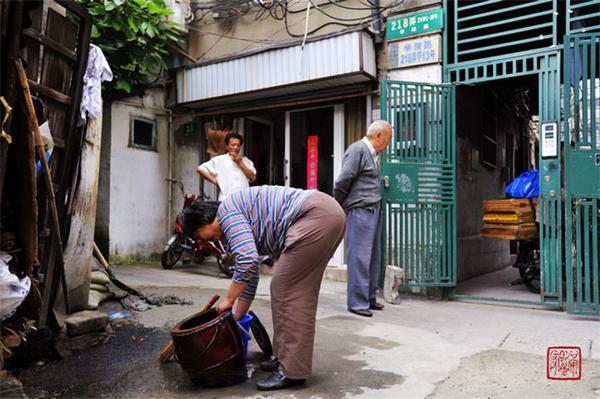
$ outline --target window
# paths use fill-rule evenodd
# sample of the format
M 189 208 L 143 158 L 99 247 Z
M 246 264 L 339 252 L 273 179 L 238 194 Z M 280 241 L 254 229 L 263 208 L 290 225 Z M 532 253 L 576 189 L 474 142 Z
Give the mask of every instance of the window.
M 155 127 L 155 121 L 148 119 L 137 117 L 133 117 L 131 120 L 131 125 L 130 146 L 141 149 L 152 150 L 156 150 Z

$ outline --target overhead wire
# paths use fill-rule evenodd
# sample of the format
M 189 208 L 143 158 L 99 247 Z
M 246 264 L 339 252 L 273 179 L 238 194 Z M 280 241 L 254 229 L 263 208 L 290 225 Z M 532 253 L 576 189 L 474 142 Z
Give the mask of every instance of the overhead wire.
M 210 31 L 202 30 L 201 28 L 197 28 L 192 26 L 189 26 L 188 28 L 199 33 L 201 33 L 213 36 L 217 36 L 227 38 L 232 40 L 236 40 L 248 42 L 261 44 L 262 43 L 270 43 L 274 42 L 273 40 L 265 39 L 250 39 L 233 36 L 225 34 L 212 32 Z
M 252 8 L 252 3 L 258 5 L 258 9 L 254 17 L 255 21 L 263 19 L 268 15 L 276 20 L 283 21 L 284 27 L 271 34 L 271 37 L 284 29 L 290 37 L 301 38 L 312 35 L 329 26 L 339 26 L 347 28 L 365 25 L 373 20 L 372 15 L 352 18 L 341 18 L 331 14 L 331 10 L 325 11 L 324 7 L 337 7 L 351 10 L 362 11 L 370 10 L 377 5 L 370 0 L 357 0 L 366 7 L 353 7 L 341 4 L 334 0 L 328 0 L 324 3 L 308 0 L 312 6 L 310 13 L 318 12 L 332 20 L 310 30 L 307 30 L 309 14 L 304 6 L 297 9 L 290 8 L 293 1 L 285 0 L 272 0 L 269 5 L 263 4 L 266 2 L 260 1 L 219 0 L 210 5 L 193 7 L 192 12 L 202 10 L 202 16 L 194 22 L 203 20 L 209 12 L 218 12 L 223 11 L 227 16 L 203 25 L 204 27 L 230 19 L 237 18 L 248 14 Z M 265 39 L 251 39 L 213 32 L 189 25 L 189 28 L 197 32 L 220 37 L 217 42 L 224 38 L 252 43 L 245 48 L 246 49 L 254 44 L 268 44 L 276 41 Z M 304 12 L 308 15 L 296 23 L 289 23 L 288 14 L 297 14 Z M 379 6 L 379 11 L 383 12 L 394 8 L 402 4 L 406 0 L 398 0 L 386 6 Z M 297 34 L 292 32 L 290 28 L 304 21 L 307 25 L 302 33 Z M 228 14 L 231 9 L 233 15 Z
M 312 5 L 321 13 L 329 18 L 334 20 L 346 22 L 353 21 L 363 20 L 370 17 L 364 17 L 364 16 L 353 18 L 342 18 L 333 16 L 322 10 L 320 6 L 315 5 L 312 1 L 313 0 L 309 0 Z
M 329 6 L 329 4 L 340 8 L 351 10 L 360 10 L 364 11 L 372 9 L 373 6 L 356 7 L 352 7 L 340 4 L 340 2 L 333 0 L 327 0 Z M 358 1 L 362 4 L 365 4 L 360 1 Z

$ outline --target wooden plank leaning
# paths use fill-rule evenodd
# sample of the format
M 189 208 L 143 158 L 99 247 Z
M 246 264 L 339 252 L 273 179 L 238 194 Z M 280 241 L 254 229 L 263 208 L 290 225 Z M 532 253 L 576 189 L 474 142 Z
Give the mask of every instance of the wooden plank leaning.
M 42 165 L 42 170 L 50 204 L 51 211 L 53 232 L 55 239 L 57 257 L 60 276 L 66 309 L 66 313 L 69 314 L 70 306 L 69 306 L 67 285 L 64 267 L 63 248 L 60 225 L 53 183 L 49 166 L 46 157 L 42 138 L 29 87 L 26 73 L 21 60 L 16 58 L 15 64 L 21 86 L 23 90 L 23 95 L 26 107 L 26 113 L 33 130 L 35 146 Z M 53 288 L 48 286 L 47 282 L 52 280 L 47 277 L 53 275 L 56 270 L 46 270 L 44 285 L 44 297 L 45 301 L 49 301 L 53 296 L 53 292 L 47 292 Z M 43 306 L 45 310 L 51 309 L 53 304 L 44 302 Z

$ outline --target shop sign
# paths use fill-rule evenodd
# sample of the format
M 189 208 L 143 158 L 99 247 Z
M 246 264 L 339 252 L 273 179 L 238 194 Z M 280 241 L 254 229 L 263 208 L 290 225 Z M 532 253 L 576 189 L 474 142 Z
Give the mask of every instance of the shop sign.
M 418 38 L 394 42 L 389 45 L 389 66 L 391 69 L 409 67 L 419 65 L 435 63 L 439 63 L 441 59 L 441 44 L 440 35 L 423 36 Z
M 387 25 L 386 34 L 388 40 L 396 39 L 411 35 L 419 34 L 442 29 L 443 27 L 443 9 L 437 9 L 416 14 L 401 17 L 387 20 Z
M 308 136 L 307 151 L 307 189 L 317 189 L 318 183 L 318 135 L 312 135 Z

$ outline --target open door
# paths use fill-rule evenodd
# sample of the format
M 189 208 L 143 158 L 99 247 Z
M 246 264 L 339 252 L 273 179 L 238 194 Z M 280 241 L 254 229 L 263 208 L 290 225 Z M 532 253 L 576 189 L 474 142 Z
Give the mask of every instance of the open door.
M 257 171 L 257 181 L 253 184 L 257 186 L 264 185 L 272 185 L 276 184 L 274 179 L 275 173 L 274 168 L 277 166 L 275 161 L 276 157 L 276 147 L 274 139 L 274 124 L 272 120 L 253 116 L 248 116 L 243 118 L 244 124 L 244 135 L 245 143 L 244 148 L 245 156 L 252 160 Z
M 383 265 L 394 265 L 403 269 L 405 285 L 423 287 L 452 287 L 456 285 L 456 223 L 455 130 L 455 88 L 450 85 L 433 85 L 409 82 L 383 81 L 381 91 L 381 116 L 393 125 L 393 140 L 381 160 L 381 171 L 383 191 L 384 226 L 383 231 Z

